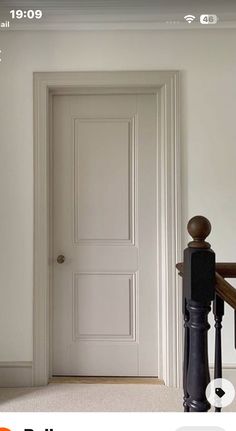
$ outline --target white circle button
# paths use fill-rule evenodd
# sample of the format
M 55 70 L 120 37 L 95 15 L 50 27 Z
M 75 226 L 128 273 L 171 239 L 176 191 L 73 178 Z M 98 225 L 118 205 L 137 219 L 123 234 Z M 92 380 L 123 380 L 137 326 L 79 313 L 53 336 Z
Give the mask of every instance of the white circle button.
M 207 399 L 211 405 L 218 408 L 222 408 L 226 407 L 231 404 L 235 397 L 235 390 L 233 385 L 229 380 L 225 379 L 218 378 L 211 381 L 208 385 L 206 389 L 206 395 Z

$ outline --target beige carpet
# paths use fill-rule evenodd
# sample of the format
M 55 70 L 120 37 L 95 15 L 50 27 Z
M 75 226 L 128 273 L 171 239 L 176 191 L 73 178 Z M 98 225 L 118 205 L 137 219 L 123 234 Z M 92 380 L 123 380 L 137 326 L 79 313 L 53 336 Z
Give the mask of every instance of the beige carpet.
M 166 412 L 171 411 L 178 412 L 182 412 L 182 391 L 178 389 L 169 388 L 160 385 L 144 384 L 74 384 L 66 383 L 60 384 L 54 383 L 45 387 L 33 388 L 0 388 L 0 412 L 63 412 L 61 411 L 70 412 Z M 223 411 L 236 411 L 236 400 Z
M 182 411 L 182 394 L 181 390 L 168 388 L 164 386 L 147 384 L 49 384 L 48 386 L 36 388 L 0 388 L 0 412 L 22 412 L 26 411 L 31 412 L 58 412 L 62 411 L 71 412 L 146 412 Z

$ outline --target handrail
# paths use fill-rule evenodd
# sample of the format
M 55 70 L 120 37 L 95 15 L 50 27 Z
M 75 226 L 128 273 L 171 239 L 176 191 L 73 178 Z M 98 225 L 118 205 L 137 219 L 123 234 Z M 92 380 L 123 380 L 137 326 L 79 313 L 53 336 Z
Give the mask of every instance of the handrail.
M 216 263 L 216 272 L 225 278 L 236 278 L 236 263 L 232 262 L 226 262 L 224 263 Z M 183 263 L 178 263 L 177 262 L 176 267 L 179 271 L 180 275 L 184 274 L 183 273 Z
M 227 278 L 236 278 L 236 263 L 230 262 L 226 262 L 228 263 L 216 263 L 216 272 L 220 274 L 222 277 Z
M 216 272 L 215 277 L 216 275 L 216 293 L 235 310 L 236 310 L 236 289 L 229 283 L 218 273 Z
M 216 279 L 216 284 L 215 286 L 216 292 L 220 297 L 222 299 L 226 302 L 235 310 L 236 310 L 236 289 L 228 282 L 224 279 L 224 277 L 231 278 L 236 278 L 235 267 L 236 269 L 236 264 L 234 263 L 219 263 L 217 264 L 216 265 L 216 271 L 215 275 Z M 183 276 L 183 263 L 179 263 L 175 265 L 179 272 L 179 275 Z

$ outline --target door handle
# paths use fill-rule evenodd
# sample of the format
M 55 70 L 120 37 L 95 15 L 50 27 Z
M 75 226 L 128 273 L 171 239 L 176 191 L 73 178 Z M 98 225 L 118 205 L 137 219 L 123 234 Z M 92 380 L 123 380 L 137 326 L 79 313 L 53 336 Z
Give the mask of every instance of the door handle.
M 65 256 L 63 255 L 58 255 L 57 259 L 57 263 L 60 264 L 64 263 L 65 261 Z

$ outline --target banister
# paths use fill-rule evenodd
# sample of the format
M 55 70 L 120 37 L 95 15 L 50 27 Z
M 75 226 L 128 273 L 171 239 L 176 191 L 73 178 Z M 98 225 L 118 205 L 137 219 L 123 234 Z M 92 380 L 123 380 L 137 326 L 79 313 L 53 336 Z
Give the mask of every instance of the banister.
M 225 262 L 215 263 L 215 254 L 210 245 L 206 240 L 211 231 L 211 224 L 207 218 L 200 216 L 195 216 L 189 222 L 187 228 L 192 240 L 184 251 L 184 258 L 183 263 L 177 263 L 176 267 L 183 278 L 183 292 L 184 348 L 183 381 L 184 396 L 183 400 L 184 412 L 206 412 L 210 409 L 210 405 L 206 397 L 206 388 L 210 380 L 208 356 L 208 331 L 210 327 L 208 320 L 208 315 L 213 304 L 214 323 L 215 329 L 215 354 L 214 377 L 216 379 L 222 378 L 222 347 L 221 338 L 222 322 L 224 314 L 224 303 L 227 302 L 235 311 L 235 335 L 236 333 L 236 289 L 224 278 L 236 278 L 236 262 Z M 221 403 L 216 400 L 215 411 L 220 412 L 222 407 Z M 235 349 L 236 347 L 236 337 L 235 339 Z
M 236 289 L 229 283 L 218 273 L 216 271 L 216 291 L 219 296 L 233 308 L 236 310 Z
M 216 263 L 216 272 L 225 278 L 236 278 L 236 263 L 230 262 L 226 262 L 228 263 Z
M 223 263 L 216 263 L 216 272 L 220 275 L 225 278 L 236 278 L 236 263 L 232 262 L 227 262 Z M 183 263 L 177 263 L 176 266 L 179 272 L 179 275 L 183 275 Z

